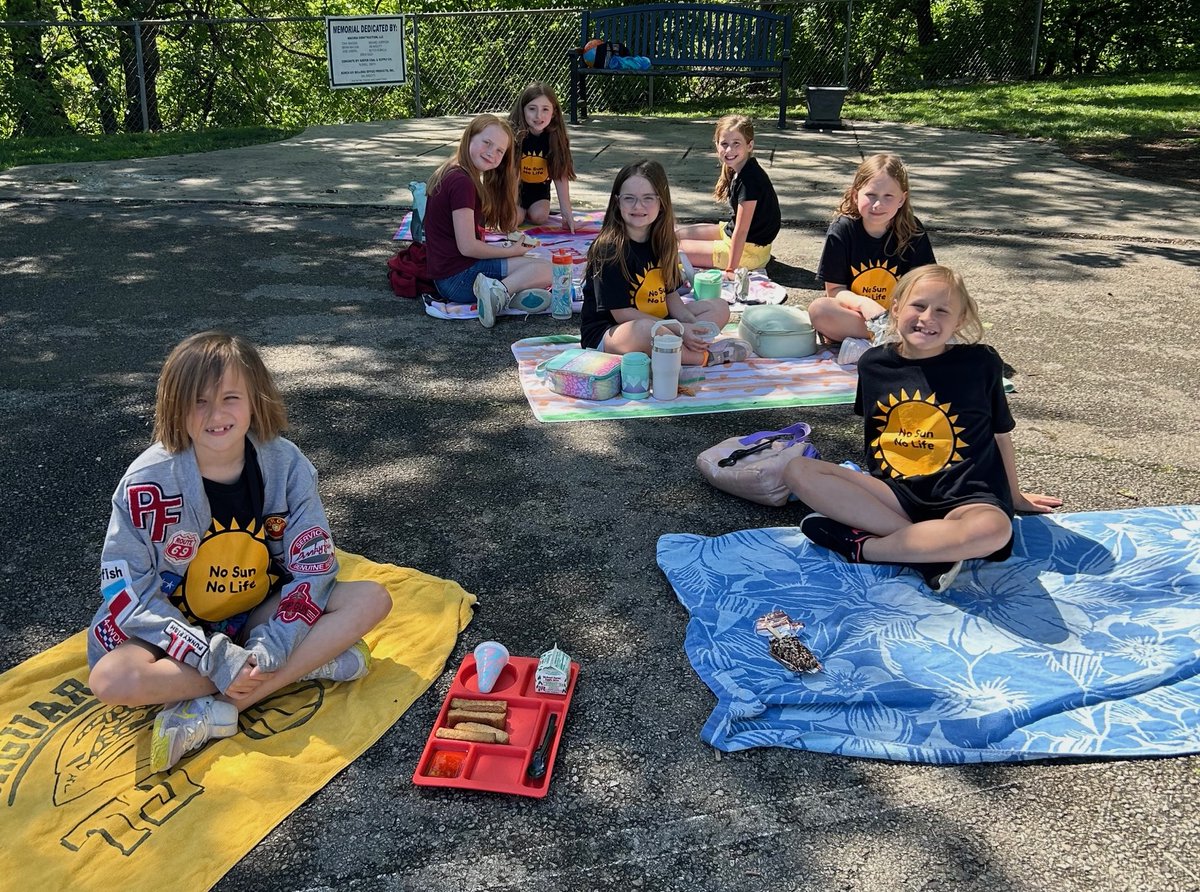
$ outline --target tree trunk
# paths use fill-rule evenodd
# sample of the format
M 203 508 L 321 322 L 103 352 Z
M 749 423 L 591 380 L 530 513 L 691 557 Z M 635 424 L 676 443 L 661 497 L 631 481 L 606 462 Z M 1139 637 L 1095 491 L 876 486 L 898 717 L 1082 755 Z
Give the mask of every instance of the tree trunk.
M 56 136 L 73 132 L 62 98 L 54 82 L 42 44 L 43 28 L 14 27 L 9 29 L 13 58 L 13 99 L 15 107 L 15 120 L 14 135 L 27 136 Z M 7 18 L 11 20 L 43 20 L 47 18 L 46 11 L 39 0 L 9 0 L 7 7 Z
M 161 66 L 158 45 L 159 25 L 142 23 L 140 27 L 140 42 L 145 99 L 144 118 L 141 98 L 142 80 L 139 76 L 137 60 L 138 44 L 135 30 L 132 26 L 121 28 L 122 40 L 121 60 L 123 69 L 126 106 L 125 126 L 128 131 L 158 131 L 162 129 L 157 92 L 157 79 Z M 117 0 L 115 6 L 121 16 L 128 20 L 142 22 L 157 16 L 157 0 Z
M 938 36 L 931 10 L 931 0 L 912 0 L 909 7 L 916 20 L 918 45 L 922 47 L 927 47 L 934 43 Z
M 911 0 L 908 7 L 915 17 L 917 28 L 917 38 L 918 46 L 925 51 L 920 54 L 922 62 L 922 76 L 927 81 L 935 81 L 942 75 L 941 68 L 934 46 L 938 36 L 931 9 L 931 0 Z
M 78 48 L 86 70 L 93 85 L 96 98 L 97 108 L 102 129 L 105 134 L 113 134 L 120 130 L 115 99 L 107 68 L 102 55 L 95 46 L 88 29 L 80 27 L 71 29 L 71 33 Z M 69 10 L 73 18 L 78 21 L 86 20 L 81 0 L 70 0 Z

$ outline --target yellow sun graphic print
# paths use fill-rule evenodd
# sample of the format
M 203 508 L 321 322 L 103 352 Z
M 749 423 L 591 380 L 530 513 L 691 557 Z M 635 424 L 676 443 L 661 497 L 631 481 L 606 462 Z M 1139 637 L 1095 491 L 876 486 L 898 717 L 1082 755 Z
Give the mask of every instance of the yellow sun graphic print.
M 897 280 L 897 267 L 884 261 L 870 261 L 859 267 L 851 266 L 852 279 L 849 290 L 854 293 L 872 299 L 885 309 L 889 309 L 895 284 Z
M 956 426 L 957 415 L 951 415 L 950 403 L 938 405 L 935 393 L 923 399 L 919 390 L 910 397 L 902 388 L 899 397 L 893 394 L 888 397 L 887 404 L 877 403 L 878 414 L 874 419 L 881 423 L 880 436 L 872 442 L 873 454 L 884 472 L 896 479 L 933 474 L 953 463 L 962 461 L 960 450 L 967 446 L 958 438 L 963 429 Z
M 541 152 L 536 152 L 522 155 L 520 177 L 522 182 L 534 184 L 546 182 L 549 178 L 548 164 L 547 160 Z
M 188 566 L 184 583 L 171 600 L 182 610 L 196 620 L 211 622 L 223 620 L 254 608 L 265 599 L 273 582 L 264 529 L 256 520 L 243 529 L 234 519 L 227 528 L 214 520 L 212 526 L 201 541 L 194 557 Z
M 665 289 L 661 269 L 656 266 L 650 266 L 640 275 L 635 277 L 632 287 L 634 291 L 634 304 L 636 309 L 659 318 L 666 318 L 668 314 Z

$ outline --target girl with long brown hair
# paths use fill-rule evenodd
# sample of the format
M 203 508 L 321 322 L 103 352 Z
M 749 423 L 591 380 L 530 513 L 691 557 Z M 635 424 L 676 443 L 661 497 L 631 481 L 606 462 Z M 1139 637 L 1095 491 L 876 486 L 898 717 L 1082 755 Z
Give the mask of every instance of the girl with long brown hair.
M 720 173 L 712 195 L 715 201 L 729 204 L 731 219 L 724 224 L 704 223 L 680 227 L 677 231 L 683 256 L 695 267 L 722 269 L 729 279 L 737 268 L 757 269 L 765 267 L 771 256 L 771 245 L 781 229 L 781 214 L 778 199 L 768 176 L 753 156 L 755 130 L 751 120 L 743 115 L 730 114 L 717 121 L 714 142 L 720 166 Z
M 536 81 L 521 92 L 510 113 L 509 122 L 520 148 L 519 163 L 519 188 L 517 204 L 518 221 L 544 225 L 550 216 L 550 183 L 554 184 L 558 199 L 563 228 L 575 233 L 575 226 L 569 191 L 569 183 L 575 176 L 569 141 L 560 104 L 552 87 Z
M 681 280 L 670 190 L 665 171 L 659 162 L 640 160 L 622 167 L 614 182 L 600 232 L 589 250 L 585 276 L 581 329 L 581 346 L 616 354 L 651 351 L 651 332 L 658 323 L 670 318 L 683 324 L 683 365 L 712 365 L 723 362 L 743 361 L 750 355 L 750 344 L 735 337 L 711 342 L 711 325 L 720 330 L 729 320 L 729 305 L 719 298 L 685 303 L 678 293 Z

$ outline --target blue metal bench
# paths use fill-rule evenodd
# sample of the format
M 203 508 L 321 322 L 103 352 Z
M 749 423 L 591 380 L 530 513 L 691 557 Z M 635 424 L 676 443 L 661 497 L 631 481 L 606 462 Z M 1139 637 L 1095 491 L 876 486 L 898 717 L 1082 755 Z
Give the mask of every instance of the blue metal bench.
M 746 78 L 779 81 L 779 128 L 786 126 L 787 74 L 792 36 L 792 16 L 736 6 L 682 3 L 669 3 L 583 11 L 580 46 L 570 51 L 570 120 L 574 124 L 587 115 L 587 79 L 592 77 L 669 76 Z M 582 48 L 593 38 L 624 43 L 632 55 L 648 57 L 652 67 L 645 70 L 629 69 L 589 68 L 583 63 Z

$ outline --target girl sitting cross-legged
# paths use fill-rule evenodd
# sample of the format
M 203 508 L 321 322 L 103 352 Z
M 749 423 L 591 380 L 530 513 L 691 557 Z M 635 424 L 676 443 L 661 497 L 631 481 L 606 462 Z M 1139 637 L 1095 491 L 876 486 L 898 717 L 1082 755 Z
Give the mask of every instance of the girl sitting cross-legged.
M 802 519 L 800 530 L 811 540 L 852 562 L 905 564 L 916 569 L 935 592 L 949 587 L 966 559 L 1004 560 L 1011 554 L 1014 511 L 1045 513 L 1062 504 L 1060 498 L 1020 492 L 1011 433 L 1015 426 L 1003 388 L 1001 357 L 993 348 L 977 343 L 983 332 L 977 308 L 960 275 L 945 266 L 927 265 L 905 274 L 897 284 L 888 319 L 890 334 L 899 340 L 866 350 L 859 361 L 855 412 L 864 417 L 864 441 L 869 475 L 828 462 L 798 456 L 785 469 L 785 480 L 794 494 L 816 512 Z

